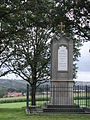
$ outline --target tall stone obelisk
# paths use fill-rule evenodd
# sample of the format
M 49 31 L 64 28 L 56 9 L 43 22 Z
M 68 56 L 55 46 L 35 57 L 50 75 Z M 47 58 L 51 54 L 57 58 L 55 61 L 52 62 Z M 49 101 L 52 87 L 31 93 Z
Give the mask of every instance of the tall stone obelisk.
M 51 59 L 51 105 L 72 105 L 74 104 L 73 95 L 73 42 L 72 40 L 65 37 L 58 36 L 56 39 L 56 37 L 52 40 Z

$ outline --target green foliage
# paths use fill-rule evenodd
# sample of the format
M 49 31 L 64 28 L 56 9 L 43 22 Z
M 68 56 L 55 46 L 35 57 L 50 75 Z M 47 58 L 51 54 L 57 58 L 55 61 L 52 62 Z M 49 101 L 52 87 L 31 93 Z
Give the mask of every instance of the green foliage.
M 76 76 L 78 71 L 78 69 L 77 65 L 78 59 L 81 55 L 80 53 L 80 49 L 82 45 L 81 41 L 79 36 L 76 37 L 78 38 L 73 38 L 73 78 L 74 78 L 78 77 Z
M 18 80 L 2 79 L 0 79 L 0 87 L 1 87 L 5 88 L 7 92 L 13 92 L 13 91 L 25 93 L 26 91 L 26 87 L 27 85 L 26 81 Z
M 77 96 L 73 98 L 75 99 L 73 100 L 78 100 L 78 99 L 82 100 L 86 100 L 86 96 L 79 97 Z M 90 100 L 90 97 L 87 97 L 87 100 Z
M 7 95 L 7 90 L 4 88 L 0 87 L 0 98 L 1 98 Z
M 37 85 L 38 86 L 42 83 L 48 81 L 50 78 L 50 56 L 51 58 L 50 46 L 53 35 L 57 36 L 61 34 L 60 32 L 61 32 L 58 26 L 62 21 L 65 26 L 66 26 L 64 32 L 63 30 L 62 35 L 64 35 L 70 39 L 72 39 L 74 44 L 73 59 L 75 61 L 73 67 L 74 72 L 73 75 L 74 79 L 76 77 L 77 69 L 77 65 L 76 60 L 77 62 L 80 55 L 79 51 L 82 44 L 82 41 L 86 41 L 90 40 L 89 29 L 89 9 L 90 11 L 89 5 L 89 1 L 87 0 L 63 0 L 59 1 L 51 0 L 39 0 L 21 1 L 23 0 L 17 1 L 18 0 L 12 1 L 13 0 L 5 1 L 3 0 L 3 2 L 1 2 L 0 9 L 0 15 L 1 21 L 0 19 L 1 27 L 0 36 L 1 40 L 0 49 L 1 56 L 0 57 L 0 76 L 3 76 L 10 72 L 18 75 L 29 83 L 33 89 L 35 94 L 36 86 Z
M 12 103 L 21 102 L 25 102 L 26 100 L 26 98 L 14 99 L 9 98 L 11 99 L 4 99 L 6 98 L 2 99 L 1 98 L 0 103 Z
M 3 103 L 11 103 L 22 102 L 26 102 L 26 98 L 24 97 L 20 97 L 18 98 L 7 98 L 9 99 L 5 98 L 1 99 L 0 100 L 1 105 Z M 47 101 L 47 97 L 45 96 L 44 98 L 40 96 L 39 98 L 37 95 L 36 100 L 37 101 Z M 30 102 L 31 100 L 31 96 L 29 100 Z
M 59 23 L 63 21 L 66 27 L 64 33 L 72 39 L 74 44 L 74 61 L 77 61 L 80 54 L 79 52 L 79 48 L 81 45 L 81 41 L 84 40 L 89 40 L 89 26 L 88 22 L 89 18 L 88 17 L 89 11 L 89 7 L 88 0 L 86 1 L 82 0 L 76 1 L 72 0 L 68 1 L 63 0 L 59 1 L 49 0 L 40 0 L 22 1 L 14 0 L 16 1 L 6 1 L 2 0 L 0 8 L 1 27 L 2 29 L 0 32 L 1 44 L 1 48 L 0 53 L 2 53 L 0 66 L 0 70 L 3 67 L 7 67 L 7 71 L 1 72 L 1 76 L 5 75 L 6 74 L 11 71 L 20 76 L 24 79 L 31 83 L 32 83 L 33 79 L 31 82 L 32 76 L 33 78 L 32 74 L 36 74 L 34 76 L 40 75 L 39 76 L 40 81 L 41 81 L 43 74 L 45 77 L 50 75 L 49 72 L 48 62 L 46 61 L 50 61 L 50 46 L 46 43 L 49 41 L 47 40 L 52 38 L 52 34 L 56 35 L 60 33 L 60 31 L 58 27 Z M 73 70 L 74 70 L 74 79 L 77 71 L 77 67 L 75 62 Z M 14 70 L 9 69 L 12 67 L 9 66 L 9 68 L 8 67 L 7 61 L 11 61 L 9 62 L 13 64 L 11 66 L 14 67 Z M 34 72 L 36 71 L 40 71 L 38 73 Z M 44 68 L 48 68 L 48 72 L 46 69 Z M 28 55 L 30 57 L 27 59 Z M 48 59 L 44 59 L 46 58 L 46 55 Z M 74 36 L 77 35 L 77 37 Z M 14 59 L 13 57 L 14 54 Z M 45 76 L 44 74 L 45 71 Z

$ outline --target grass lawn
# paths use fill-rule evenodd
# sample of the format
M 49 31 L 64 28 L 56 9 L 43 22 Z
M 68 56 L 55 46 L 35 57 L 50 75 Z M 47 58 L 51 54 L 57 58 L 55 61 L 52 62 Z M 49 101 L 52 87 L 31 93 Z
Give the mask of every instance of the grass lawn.
M 44 114 L 46 113 L 39 115 L 26 115 L 24 107 L 26 107 L 26 102 L 16 102 L 14 103 L 4 103 L 0 104 L 0 120 L 90 120 L 90 115 L 88 114 L 68 114 L 70 113 L 66 114 L 60 114 L 62 113 L 55 115 L 57 114 Z M 41 101 L 37 101 L 38 106 L 39 105 L 43 104 L 43 102 Z M 44 102 L 46 102 L 45 100 Z
M 90 120 L 90 115 L 88 114 L 56 114 L 58 115 L 54 114 L 50 114 L 36 115 L 26 115 L 25 110 L 23 109 L 14 109 L 0 108 L 0 120 Z
M 21 108 L 26 106 L 26 102 L 17 102 L 15 103 L 6 103 L 0 104 L 0 108 Z
M 26 102 L 16 102 L 14 103 L 4 103 L 0 104 L 0 108 L 21 108 L 26 107 Z M 37 106 L 42 106 L 45 102 L 46 104 L 45 100 L 44 102 L 41 101 L 37 101 Z
M 86 100 L 85 99 L 81 99 L 78 101 L 79 100 L 74 100 L 74 103 L 79 104 L 80 107 L 86 107 Z M 90 99 L 88 99 L 87 102 L 87 106 L 90 107 Z

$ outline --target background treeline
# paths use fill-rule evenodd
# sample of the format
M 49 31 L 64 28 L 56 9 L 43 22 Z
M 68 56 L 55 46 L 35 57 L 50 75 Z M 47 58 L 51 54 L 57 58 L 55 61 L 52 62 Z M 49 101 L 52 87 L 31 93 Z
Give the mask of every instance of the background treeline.
M 27 89 L 27 82 L 22 80 L 14 80 L 4 79 L 0 79 L 0 98 L 5 97 L 7 97 L 8 92 L 12 92 L 17 91 L 15 92 L 20 92 L 23 93 L 21 94 L 26 93 Z M 40 84 L 39 89 L 37 87 L 37 92 L 41 92 L 41 93 L 49 91 L 49 88 L 50 84 L 49 83 L 45 83 L 41 85 Z M 85 86 L 87 86 L 85 85 L 90 86 L 90 83 L 90 82 L 83 82 L 78 81 L 76 82 L 75 83 L 75 84 L 77 87 L 74 87 L 78 89 L 78 84 L 80 86 Z M 89 88 L 90 90 L 90 88 L 89 86 L 88 91 L 90 91 Z M 86 89 L 83 87 L 84 91 Z M 47 87 L 48 84 L 48 89 Z M 31 92 L 31 87 L 30 90 Z
M 15 92 L 13 91 L 19 92 L 26 93 L 26 90 L 27 86 L 26 88 L 27 83 L 25 81 L 19 80 L 14 80 L 4 79 L 0 79 L 0 98 L 5 97 L 7 97 L 9 91 L 10 92 Z

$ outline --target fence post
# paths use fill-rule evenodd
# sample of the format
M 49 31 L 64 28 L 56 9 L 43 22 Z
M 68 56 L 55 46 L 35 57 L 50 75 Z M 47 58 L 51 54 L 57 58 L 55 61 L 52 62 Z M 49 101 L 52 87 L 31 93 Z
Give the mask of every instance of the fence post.
M 86 86 L 86 108 L 87 106 L 87 84 Z
M 55 103 L 55 84 L 53 87 L 53 106 Z
M 27 84 L 27 98 L 26 102 L 28 103 L 26 103 L 27 107 L 26 105 L 27 109 L 28 112 L 29 108 L 29 84 Z
M 43 98 L 42 105 L 45 99 L 44 98 L 44 96 L 45 88 L 43 84 Z
M 79 84 L 78 86 L 78 106 L 79 104 Z
M 47 86 L 47 105 L 48 103 L 48 84 Z

